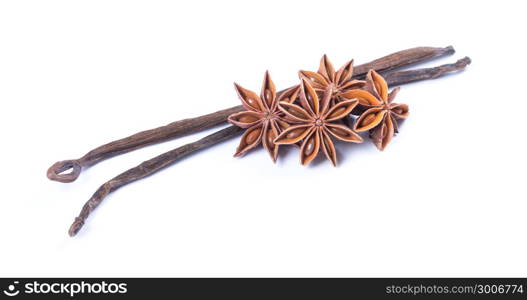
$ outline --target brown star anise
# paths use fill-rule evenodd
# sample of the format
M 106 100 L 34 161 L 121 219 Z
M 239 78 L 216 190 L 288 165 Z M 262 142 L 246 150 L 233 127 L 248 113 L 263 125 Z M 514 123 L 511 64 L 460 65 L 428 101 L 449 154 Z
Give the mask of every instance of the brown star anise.
M 349 128 L 344 125 L 333 123 L 349 115 L 358 102 L 356 99 L 346 100 L 334 105 L 331 104 L 332 91 L 330 86 L 324 91 L 324 95 L 321 102 L 315 90 L 311 85 L 311 81 L 305 78 L 301 78 L 300 94 L 299 98 L 301 106 L 283 101 L 279 103 L 279 109 L 284 112 L 290 121 L 296 124 L 283 131 L 275 140 L 275 144 L 294 144 L 303 140 L 300 150 L 300 159 L 303 166 L 308 164 L 317 156 L 321 147 L 327 158 L 336 166 L 337 161 L 335 148 L 331 136 L 344 141 L 358 143 L 362 142 L 362 138 Z
M 321 60 L 318 72 L 304 71 L 300 71 L 300 76 L 310 80 L 312 87 L 318 92 L 324 92 L 329 87 L 331 87 L 331 93 L 332 101 L 338 102 L 346 100 L 351 98 L 343 97 L 346 92 L 355 89 L 364 87 L 365 82 L 361 80 L 356 80 L 352 79 L 353 73 L 353 60 L 349 61 L 336 72 L 332 64 L 326 55 L 324 55 Z
M 373 70 L 371 70 L 367 73 L 365 90 L 355 90 L 347 92 L 345 96 L 351 99 L 357 99 L 361 107 L 366 109 L 359 117 L 355 123 L 354 130 L 360 132 L 370 130 L 370 138 L 379 150 L 383 151 L 398 131 L 397 119 L 406 119 L 409 114 L 409 105 L 392 103 L 400 88 L 394 89 L 388 94 L 388 86 L 383 77 Z
M 274 140 L 284 129 L 290 126 L 283 118 L 284 114 L 278 109 L 278 102 L 282 101 L 288 103 L 295 101 L 299 90 L 299 86 L 294 87 L 287 90 L 277 97 L 275 85 L 266 71 L 260 97 L 253 92 L 242 87 L 235 83 L 235 88 L 244 108 L 248 110 L 230 115 L 227 120 L 233 124 L 242 128 L 247 128 L 242 137 L 236 152 L 234 156 L 240 156 L 262 143 L 264 147 L 269 153 L 273 161 L 276 161 L 278 154 L 278 145 L 274 144 Z

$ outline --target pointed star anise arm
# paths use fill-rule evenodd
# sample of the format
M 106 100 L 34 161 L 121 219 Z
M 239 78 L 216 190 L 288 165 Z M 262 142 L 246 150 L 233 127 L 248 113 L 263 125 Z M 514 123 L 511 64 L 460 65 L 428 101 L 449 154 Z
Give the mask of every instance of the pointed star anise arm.
M 278 152 L 279 146 L 274 143 L 274 139 L 278 136 L 279 132 L 279 126 L 275 120 L 270 120 L 269 122 L 265 123 L 263 129 L 262 142 L 264 149 L 266 149 L 269 154 L 274 162 L 276 162 L 278 156 Z
M 247 128 L 251 127 L 260 123 L 263 117 L 263 114 L 259 112 L 251 111 L 241 111 L 243 112 L 235 113 L 233 114 L 228 117 L 228 121 L 232 124 L 242 128 Z
M 242 136 L 238 147 L 234 155 L 236 157 L 244 155 L 248 151 L 254 148 L 260 144 L 262 137 L 263 130 L 263 126 L 261 123 L 247 129 Z
M 269 75 L 269 71 L 266 71 L 264 78 L 264 80 L 262 86 L 260 98 L 261 98 L 264 105 L 266 111 L 273 111 L 276 106 L 276 89 L 274 84 Z
M 386 115 L 382 123 L 370 132 L 370 137 L 375 145 L 379 150 L 383 151 L 387 145 L 391 142 L 395 133 L 394 124 L 394 120 L 390 114 L 386 114 Z
M 265 109 L 264 108 L 263 104 L 259 96 L 255 93 L 242 87 L 236 83 L 234 83 L 235 88 L 242 103 L 242 104 L 246 110 L 253 111 L 261 112 Z
M 353 59 L 349 61 L 336 72 L 334 83 L 338 86 L 339 86 L 346 82 L 350 80 L 353 74 Z
M 374 95 L 380 100 L 386 103 L 388 102 L 388 87 L 387 83 L 382 76 L 373 70 L 370 70 L 367 74 L 366 78 L 366 82 L 365 89 Z
M 324 54 L 320 62 L 318 73 L 322 75 L 328 82 L 330 82 L 334 83 L 335 81 L 335 73 L 334 68 L 331 62 L 328 58 L 326 54 Z
M 372 129 L 376 127 L 383 121 L 385 116 L 387 112 L 383 107 L 372 107 L 360 115 L 360 117 L 356 120 L 354 128 L 357 132 L 361 132 L 366 131 Z

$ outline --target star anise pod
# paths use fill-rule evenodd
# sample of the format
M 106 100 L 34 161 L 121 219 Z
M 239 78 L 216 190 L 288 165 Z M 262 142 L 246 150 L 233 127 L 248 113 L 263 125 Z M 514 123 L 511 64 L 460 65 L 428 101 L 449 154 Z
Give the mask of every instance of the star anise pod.
M 331 95 L 332 101 L 338 102 L 350 99 L 349 97 L 344 97 L 346 92 L 359 88 L 361 88 L 365 85 L 365 81 L 352 79 L 353 73 L 353 60 L 349 61 L 336 72 L 332 64 L 325 54 L 321 59 L 318 72 L 304 71 L 300 71 L 300 76 L 310 80 L 312 87 L 318 92 L 324 92 L 329 87 L 331 87 Z
M 248 110 L 233 114 L 228 117 L 228 121 L 233 124 L 242 128 L 247 128 L 242 137 L 236 152 L 234 156 L 241 156 L 261 143 L 270 155 L 273 161 L 276 161 L 278 154 L 278 145 L 274 144 L 274 139 L 289 125 L 284 119 L 284 114 L 278 109 L 278 102 L 282 101 L 288 103 L 294 102 L 298 96 L 299 86 L 294 87 L 287 90 L 277 97 L 275 86 L 268 73 L 266 71 L 260 96 L 253 92 L 242 87 L 235 83 L 235 88 L 244 108 Z
M 331 87 L 326 88 L 321 102 L 319 96 L 309 80 L 301 77 L 300 96 L 299 94 L 300 105 L 289 103 L 283 101 L 279 103 L 279 109 L 285 113 L 290 121 L 296 124 L 283 131 L 275 140 L 275 144 L 294 144 L 303 140 L 300 150 L 300 160 L 303 165 L 309 164 L 317 155 L 321 148 L 329 160 L 336 166 L 337 161 L 335 148 L 331 137 L 348 142 L 361 143 L 362 139 L 359 135 L 349 128 L 335 122 L 347 116 L 359 102 L 356 99 L 346 100 L 334 105 L 331 102 L 332 92 Z
M 370 138 L 379 150 L 383 151 L 398 131 L 397 119 L 406 119 L 409 114 L 409 107 L 405 104 L 399 104 L 393 103 L 393 101 L 400 88 L 395 88 L 389 93 L 387 84 L 383 77 L 373 70 L 371 70 L 367 73 L 365 90 L 354 90 L 346 93 L 346 97 L 358 100 L 361 107 L 365 110 L 356 121 L 353 129 L 358 132 L 370 130 Z

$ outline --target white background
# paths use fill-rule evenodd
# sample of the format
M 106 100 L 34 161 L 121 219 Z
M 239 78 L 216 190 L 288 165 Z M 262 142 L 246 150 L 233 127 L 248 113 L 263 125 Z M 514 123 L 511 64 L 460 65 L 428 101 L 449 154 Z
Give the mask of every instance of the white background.
M 0 120 L 2 142 L 0 160 L 0 276 L 527 276 L 525 168 L 527 100 L 525 96 L 525 9 L 520 1 L 443 1 L 431 4 L 424 1 L 236 1 L 1 1 L 0 8 Z M 423 66 L 441 65 L 469 55 L 474 62 L 464 72 L 436 80 L 403 86 L 396 101 L 410 105 L 411 115 L 385 152 L 378 152 L 372 143 L 338 145 L 339 167 L 320 159 L 311 167 L 300 166 L 297 149 L 285 150 L 275 166 L 262 148 L 239 160 L 232 157 L 238 142 L 237 138 L 201 152 L 157 174 L 115 192 L 96 210 L 78 236 L 70 239 L 66 230 L 83 205 L 101 183 L 149 158 L 199 138 L 215 129 L 110 159 L 84 171 L 76 183 L 64 184 L 49 181 L 44 174 L 54 161 L 79 157 L 94 147 L 129 134 L 239 104 L 232 81 L 259 92 L 265 69 L 269 69 L 279 90 L 297 83 L 298 69 L 316 70 L 320 56 L 326 52 L 337 67 L 353 57 L 357 65 L 410 46 L 455 46 L 456 55 Z

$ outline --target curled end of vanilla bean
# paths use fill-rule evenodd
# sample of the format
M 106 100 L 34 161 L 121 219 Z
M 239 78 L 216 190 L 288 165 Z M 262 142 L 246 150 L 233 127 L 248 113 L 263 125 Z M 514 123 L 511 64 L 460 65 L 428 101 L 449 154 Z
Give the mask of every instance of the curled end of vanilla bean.
M 451 45 L 448 46 L 444 48 L 443 49 L 443 54 L 447 55 L 451 55 L 455 53 L 455 50 L 453 46 Z
M 459 60 L 454 64 L 458 66 L 457 67 L 461 69 L 467 66 L 467 65 L 471 64 L 472 61 L 471 60 L 468 56 L 465 57 Z
M 84 221 L 82 218 L 78 217 L 76 217 L 68 232 L 70 237 L 72 237 L 76 235 L 84 225 Z
M 66 160 L 57 162 L 50 167 L 47 172 L 47 177 L 51 180 L 66 183 L 72 182 L 76 180 L 79 176 L 82 170 L 82 167 L 78 160 Z

